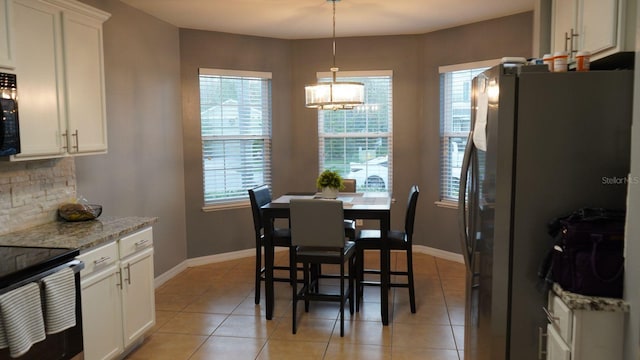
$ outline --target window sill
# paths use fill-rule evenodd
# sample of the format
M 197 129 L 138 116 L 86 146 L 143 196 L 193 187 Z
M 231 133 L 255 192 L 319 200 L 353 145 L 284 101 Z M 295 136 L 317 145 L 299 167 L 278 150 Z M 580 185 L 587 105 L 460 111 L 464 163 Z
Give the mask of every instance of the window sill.
M 208 205 L 203 206 L 202 209 L 203 212 L 213 212 L 223 210 L 237 209 L 249 207 L 251 203 L 247 200 L 244 201 L 240 201 L 225 203 L 216 204 Z
M 442 201 L 437 201 L 433 203 L 437 206 L 437 207 L 453 209 L 458 209 L 458 205 L 457 202 L 450 201 L 444 200 L 440 200 Z

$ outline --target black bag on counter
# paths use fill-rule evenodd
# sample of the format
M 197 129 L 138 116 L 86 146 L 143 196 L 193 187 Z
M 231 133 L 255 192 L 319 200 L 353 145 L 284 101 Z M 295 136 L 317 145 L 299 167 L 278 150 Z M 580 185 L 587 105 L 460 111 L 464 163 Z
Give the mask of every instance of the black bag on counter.
M 555 239 L 554 245 L 549 257 L 550 263 L 546 272 L 547 280 L 558 283 L 564 290 L 583 295 L 621 298 L 623 293 L 624 243 L 625 211 L 585 208 L 574 212 L 567 216 L 556 219 L 549 224 L 549 232 Z

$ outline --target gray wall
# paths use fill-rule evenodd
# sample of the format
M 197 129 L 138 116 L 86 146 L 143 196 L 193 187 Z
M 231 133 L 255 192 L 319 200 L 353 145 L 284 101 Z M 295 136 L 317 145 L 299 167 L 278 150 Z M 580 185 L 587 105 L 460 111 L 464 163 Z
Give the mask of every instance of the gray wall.
M 203 202 L 202 152 L 200 136 L 200 118 L 198 72 L 198 68 L 213 68 L 239 70 L 264 71 L 272 73 L 272 102 L 273 130 L 272 147 L 274 192 L 287 187 L 284 183 L 289 178 L 292 128 L 291 123 L 291 73 L 292 65 L 290 53 L 291 41 L 184 29 L 180 29 L 181 76 L 182 82 L 184 141 L 185 190 L 188 245 L 187 256 L 190 258 L 247 249 L 254 247 L 252 216 L 248 201 L 244 207 L 206 212 L 202 212 Z
M 115 0 L 83 0 L 88 4 L 111 13 L 111 17 L 104 25 L 104 49 L 109 153 L 102 155 L 76 158 L 77 192 L 93 202 L 104 205 L 104 215 L 129 216 L 159 216 L 159 221 L 154 227 L 155 257 L 155 274 L 159 275 L 186 260 L 186 238 L 181 108 L 179 40 L 178 29 Z
M 252 248 L 253 244 L 250 207 L 202 213 L 202 175 L 197 72 L 199 67 L 265 71 L 273 72 L 273 145 L 273 191 L 276 196 L 288 191 L 313 191 L 318 171 L 317 112 L 304 107 L 304 85 L 315 82 L 316 71 L 329 71 L 331 60 L 331 39 L 299 40 L 291 41 L 180 29 L 181 72 L 183 92 L 184 153 L 187 214 L 188 258 Z M 453 252 L 459 252 L 456 210 L 435 207 L 434 202 L 438 200 L 439 176 L 439 87 L 438 66 L 512 56 L 530 56 L 532 47 L 532 12 L 511 16 L 423 35 L 344 38 L 337 39 L 337 64 L 342 71 L 357 70 L 392 70 L 394 103 L 393 192 L 398 201 L 392 209 L 392 226 L 401 228 L 409 186 L 414 183 L 420 186 L 422 193 L 417 214 L 415 243 Z
M 451 252 L 460 253 L 457 214 L 457 209 L 437 207 L 433 203 L 439 199 L 439 148 L 440 144 L 439 133 L 440 122 L 439 117 L 440 106 L 438 66 L 501 58 L 507 56 L 531 57 L 533 14 L 529 12 L 516 15 L 432 33 L 424 35 L 423 51 L 424 55 L 422 81 L 424 85 L 421 104 L 423 116 L 420 129 L 421 141 L 413 145 L 421 155 L 420 159 L 421 196 L 421 221 L 417 221 L 415 233 L 420 235 L 420 244 Z

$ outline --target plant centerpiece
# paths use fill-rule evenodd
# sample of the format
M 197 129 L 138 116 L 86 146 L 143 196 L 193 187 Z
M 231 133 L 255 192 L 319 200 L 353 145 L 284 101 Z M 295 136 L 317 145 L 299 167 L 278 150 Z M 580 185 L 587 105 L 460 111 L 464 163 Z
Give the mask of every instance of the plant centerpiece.
M 318 177 L 316 183 L 317 187 L 322 190 L 322 198 L 328 198 L 333 199 L 337 198 L 338 192 L 344 187 L 342 177 L 335 171 L 326 169 Z

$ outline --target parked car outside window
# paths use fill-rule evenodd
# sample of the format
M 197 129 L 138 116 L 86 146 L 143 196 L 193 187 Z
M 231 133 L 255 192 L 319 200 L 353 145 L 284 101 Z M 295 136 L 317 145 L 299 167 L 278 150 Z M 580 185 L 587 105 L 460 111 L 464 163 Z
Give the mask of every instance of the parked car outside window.
M 383 156 L 374 158 L 363 163 L 350 163 L 350 171 L 345 178 L 355 179 L 359 189 L 374 190 L 388 190 L 387 188 L 389 175 L 388 166 L 388 156 Z

